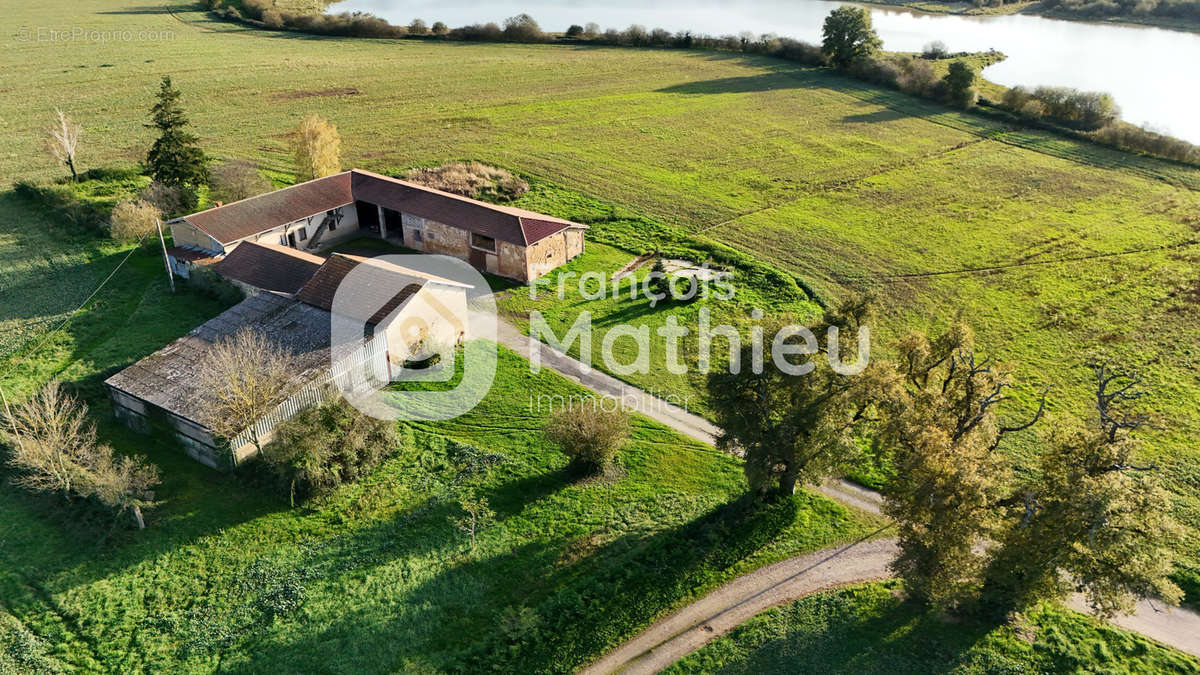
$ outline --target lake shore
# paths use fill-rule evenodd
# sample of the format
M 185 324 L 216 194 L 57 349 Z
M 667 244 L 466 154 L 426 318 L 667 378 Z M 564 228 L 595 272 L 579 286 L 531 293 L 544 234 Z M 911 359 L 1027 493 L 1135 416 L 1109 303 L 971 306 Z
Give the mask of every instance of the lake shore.
M 970 2 L 946 2 L 911 0 L 874 0 L 870 2 L 858 2 L 854 3 L 864 6 L 889 10 L 903 9 L 917 14 L 974 16 L 983 17 L 1021 14 L 1082 23 L 1155 27 L 1183 32 L 1200 33 L 1200 22 L 1167 17 L 1145 16 L 1080 17 L 1067 12 L 1044 7 L 1041 1 L 1011 3 L 995 7 L 979 7 Z

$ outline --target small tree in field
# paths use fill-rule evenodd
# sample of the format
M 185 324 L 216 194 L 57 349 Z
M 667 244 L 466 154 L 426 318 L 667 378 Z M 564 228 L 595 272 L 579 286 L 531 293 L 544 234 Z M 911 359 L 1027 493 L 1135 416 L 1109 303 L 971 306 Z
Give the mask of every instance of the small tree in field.
M 45 386 L 9 416 L 5 425 L 5 433 L 12 448 L 9 465 L 21 472 L 16 483 L 31 490 L 57 493 L 64 496 L 94 497 L 120 514 L 131 509 L 140 530 L 145 527 L 142 509 L 153 506 L 149 493 L 159 482 L 157 468 L 138 459 L 115 456 L 110 446 L 97 445 L 95 426 L 86 420 L 87 407 L 68 394 L 56 382 Z
M 56 160 L 66 165 L 71 174 L 72 182 L 77 181 L 76 152 L 81 131 L 81 127 L 70 119 L 61 109 L 56 109 L 54 120 L 47 131 L 46 142 L 47 149 Z
M 965 108 L 969 108 L 975 104 L 978 94 L 973 85 L 976 79 L 976 73 L 969 65 L 959 59 L 949 65 L 948 73 L 943 78 L 949 98 L 952 102 Z
M 190 191 L 208 180 L 207 159 L 198 144 L 198 138 L 186 130 L 188 120 L 180 104 L 181 92 L 173 86 L 170 76 L 165 76 L 162 81 L 157 101 L 151 110 L 152 118 L 151 126 L 160 133 L 147 154 L 146 164 L 153 179 L 173 188 L 185 188 Z
M 553 415 L 544 430 L 548 439 L 561 447 L 562 451 L 570 460 L 571 468 L 584 475 L 599 475 L 605 473 L 613 464 L 617 452 L 629 437 L 630 417 L 622 411 L 604 411 L 597 401 L 595 405 L 580 405 L 566 408 Z
M 243 328 L 232 335 L 218 340 L 209 351 L 207 364 L 202 372 L 200 385 L 205 394 L 206 425 L 218 436 L 231 439 L 252 426 L 277 405 L 284 387 L 291 378 L 290 353 L 255 331 Z M 252 441 L 257 449 L 261 450 L 260 440 L 253 434 Z
M 35 491 L 56 492 L 64 496 L 85 491 L 89 477 L 86 469 L 96 448 L 96 428 L 86 418 L 87 408 L 55 382 L 43 387 L 22 405 L 18 406 L 7 420 L 5 431 L 11 447 L 9 465 L 23 473 L 15 483 Z
M 271 190 L 271 183 L 259 171 L 258 165 L 252 162 L 244 160 L 231 160 L 218 165 L 212 172 L 211 188 L 213 198 L 228 203 L 243 200 L 267 192 Z
M 340 137 L 335 126 L 313 112 L 304 118 L 297 129 L 294 150 L 294 154 L 297 167 L 297 177 L 301 182 L 331 175 L 340 172 Z
M 472 552 L 476 547 L 476 540 L 478 532 L 495 519 L 495 512 L 490 508 L 486 499 L 472 494 L 460 498 L 459 505 L 464 515 L 454 520 L 456 526 L 462 531 L 469 534 Z
M 872 26 L 869 10 L 846 5 L 833 10 L 826 18 L 823 27 L 822 51 L 835 67 L 845 67 L 858 60 L 869 57 L 879 49 L 882 43 Z
M 141 241 L 157 230 L 158 223 L 162 216 L 162 212 L 155 206 L 143 200 L 122 200 L 113 209 L 110 221 L 110 235 L 118 241 L 127 242 Z

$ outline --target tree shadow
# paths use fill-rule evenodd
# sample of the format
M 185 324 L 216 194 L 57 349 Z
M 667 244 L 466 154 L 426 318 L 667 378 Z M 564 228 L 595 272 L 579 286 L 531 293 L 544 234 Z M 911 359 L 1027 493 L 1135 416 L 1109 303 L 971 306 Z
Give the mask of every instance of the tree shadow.
M 891 122 L 911 117 L 909 114 L 890 108 L 885 108 L 872 112 L 846 116 L 841 120 L 846 123 L 868 123 Z
M 259 641 L 254 663 L 232 669 L 236 672 L 260 672 L 298 663 L 316 663 L 332 652 L 346 656 L 339 666 L 351 670 L 435 669 L 456 671 L 567 672 L 583 665 L 652 622 L 659 615 L 724 578 L 727 570 L 773 541 L 796 519 L 798 506 L 794 499 L 762 505 L 745 498 L 717 507 L 689 522 L 655 533 L 630 532 L 606 544 L 592 536 L 528 541 L 500 555 L 470 554 L 381 607 L 356 607 L 321 625 L 318 631 L 301 635 L 290 629 L 286 638 Z M 554 473 L 541 476 L 541 489 L 557 489 Z M 499 496 L 496 501 L 512 509 L 516 498 Z
M 774 631 L 763 633 L 760 625 L 739 627 L 731 635 L 747 652 L 745 658 L 726 665 L 730 672 L 763 673 L 790 673 L 798 662 L 829 672 L 882 673 L 907 672 L 939 673 L 960 672 L 963 668 L 966 654 L 999 625 L 970 617 L 950 618 L 933 614 L 913 602 L 879 598 L 879 594 L 892 592 L 881 588 L 861 593 L 852 588 L 808 597 L 778 608 L 772 618 L 787 625 L 794 622 L 796 626 L 781 633 Z M 1003 661 L 1001 656 L 989 654 L 985 672 L 1025 672 L 1025 664 Z M 757 643 L 758 635 L 775 636 Z

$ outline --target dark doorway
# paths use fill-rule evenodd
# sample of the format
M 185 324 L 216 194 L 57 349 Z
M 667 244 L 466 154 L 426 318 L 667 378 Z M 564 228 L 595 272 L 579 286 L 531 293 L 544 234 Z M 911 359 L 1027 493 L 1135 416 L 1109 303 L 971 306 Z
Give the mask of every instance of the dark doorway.
M 355 203 L 356 210 L 359 222 L 360 228 L 376 234 L 380 233 L 380 227 L 378 209 L 376 205 L 360 201 Z
M 298 248 L 297 243 L 296 236 L 295 232 L 289 232 L 287 235 L 288 245 L 292 248 Z
M 385 230 L 387 234 L 387 238 L 403 243 L 404 238 L 403 233 L 401 212 L 388 208 L 383 208 Z
M 483 251 L 473 248 L 469 251 L 469 263 L 478 270 L 486 271 L 486 258 L 487 254 Z

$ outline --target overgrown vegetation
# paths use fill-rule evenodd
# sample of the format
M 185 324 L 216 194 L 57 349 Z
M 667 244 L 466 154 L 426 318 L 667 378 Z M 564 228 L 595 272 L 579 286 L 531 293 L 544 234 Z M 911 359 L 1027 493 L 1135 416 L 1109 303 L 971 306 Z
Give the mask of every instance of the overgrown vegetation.
M 552 415 L 544 431 L 548 440 L 558 445 L 570 462 L 570 470 L 577 475 L 592 477 L 604 475 L 612 470 L 615 464 L 618 450 L 628 440 L 630 423 L 628 414 L 618 409 L 606 410 L 607 402 L 600 400 L 592 401 L 565 407 Z M 610 400 L 615 408 L 618 401 Z
M 494 201 L 510 201 L 529 191 L 529 184 L 523 179 L 504 169 L 487 165 L 480 162 L 451 162 L 434 167 L 420 167 L 409 170 L 402 177 L 409 181 L 440 190 L 472 198 Z
M 276 429 L 274 439 L 263 448 L 260 459 L 280 491 L 294 504 L 326 495 L 369 474 L 385 459 L 407 447 L 411 440 L 398 433 L 395 424 L 366 416 L 339 395 L 330 395 L 323 403 L 305 410 Z

